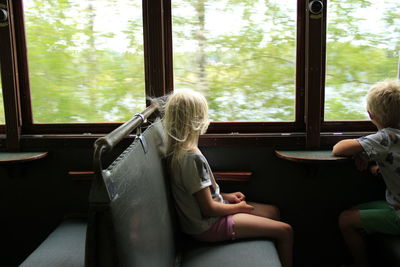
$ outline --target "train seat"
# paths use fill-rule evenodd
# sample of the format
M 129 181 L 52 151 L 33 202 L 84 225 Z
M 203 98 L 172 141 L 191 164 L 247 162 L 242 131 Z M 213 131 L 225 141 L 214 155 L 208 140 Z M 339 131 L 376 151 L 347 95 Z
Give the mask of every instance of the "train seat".
M 130 146 L 106 169 L 96 170 L 97 175 L 92 187 L 91 193 L 87 243 L 87 266 L 105 267 L 114 266 L 139 266 L 166 267 L 179 266 L 186 267 L 255 266 L 276 267 L 281 266 L 273 241 L 265 239 L 247 240 L 240 240 L 232 242 L 211 244 L 195 242 L 180 232 L 175 213 L 173 201 L 169 188 L 168 176 L 164 166 L 163 156 L 164 144 L 162 140 L 162 128 L 161 123 L 155 122 L 143 132 L 140 138 L 136 138 Z
M 58 226 L 22 263 L 20 267 L 76 267 L 84 267 L 86 230 L 87 226 L 86 220 L 82 219 L 67 219 Z

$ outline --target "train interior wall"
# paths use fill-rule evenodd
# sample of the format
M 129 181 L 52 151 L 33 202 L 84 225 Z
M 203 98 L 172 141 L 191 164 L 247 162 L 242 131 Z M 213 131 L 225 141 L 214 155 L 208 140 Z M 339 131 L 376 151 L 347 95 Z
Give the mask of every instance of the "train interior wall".
M 227 146 L 223 147 L 200 147 L 214 171 L 252 171 L 251 181 L 243 183 L 229 182 L 219 183 L 223 192 L 241 191 L 246 195 L 248 200 L 274 204 L 280 208 L 282 219 L 293 226 L 295 235 L 294 254 L 295 266 L 306 267 L 339 266 L 348 256 L 341 238 L 337 222 L 338 216 L 342 210 L 361 202 L 384 198 L 384 185 L 382 180 L 367 173 L 361 173 L 356 170 L 353 162 L 339 162 L 313 165 L 288 161 L 275 157 L 273 147 L 263 146 Z M 46 158 L 30 162 L 13 165 L 0 166 L 0 229 L 1 233 L 0 266 L 16 266 L 28 256 L 65 216 L 74 216 L 85 215 L 88 209 L 88 197 L 91 180 L 75 179 L 68 174 L 69 171 L 92 171 L 93 143 L 88 142 L 86 146 L 75 147 L 60 145 L 45 148 L 49 153 Z M 40 151 L 41 147 L 35 147 L 36 151 Z

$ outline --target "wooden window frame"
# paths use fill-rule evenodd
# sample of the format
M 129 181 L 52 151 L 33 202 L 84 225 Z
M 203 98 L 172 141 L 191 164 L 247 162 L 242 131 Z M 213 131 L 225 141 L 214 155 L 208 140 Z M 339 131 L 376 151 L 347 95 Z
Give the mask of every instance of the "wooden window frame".
M 295 144 L 311 148 L 318 148 L 336 140 L 335 135 L 328 132 L 345 132 L 374 131 L 374 126 L 369 121 L 323 121 L 324 101 L 326 35 L 326 7 L 319 18 L 312 17 L 308 9 L 308 5 L 311 0 L 297 0 L 296 67 L 295 122 L 215 122 L 211 124 L 207 132 L 208 136 L 202 138 L 203 142 L 216 144 L 218 140 L 230 140 L 220 142 L 230 144 L 231 142 L 244 143 L 238 140 L 245 140 L 252 141 L 262 139 L 275 144 L 278 137 L 282 140 L 293 140 L 288 144 Z M 23 7 L 22 0 L 0 0 L 0 4 L 8 6 L 9 22 L 7 27 L 0 28 L 2 73 L 4 105 L 7 128 L 0 124 L 0 134 L 5 133 L 7 137 L 5 142 L 8 150 L 19 150 L 21 135 L 50 134 L 97 134 L 110 132 L 122 123 L 74 123 L 56 124 L 52 123 L 40 124 L 33 123 L 30 92 L 29 87 L 29 73 L 25 35 Z M 167 94 L 173 90 L 172 33 L 171 0 L 154 0 L 150 1 L 142 0 L 143 11 L 145 72 L 145 84 L 146 95 L 158 97 Z M 289 137 L 282 137 L 282 133 L 291 133 Z M 325 8 L 328 0 L 322 0 Z
M 7 127 L 4 127 L 4 131 L 7 137 L 5 142 L 9 151 L 15 151 L 19 150 L 19 144 L 21 133 L 21 127 L 22 123 L 21 118 L 20 87 L 18 76 L 19 72 L 18 68 L 17 59 L 16 26 L 14 23 L 14 9 L 19 5 L 14 5 L 14 2 L 10 0 L 1 0 L 0 3 L 3 8 L 7 7 L 9 19 L 8 18 L 8 23 L 4 23 L 0 28 L 0 55 L 3 96 L 5 119 Z

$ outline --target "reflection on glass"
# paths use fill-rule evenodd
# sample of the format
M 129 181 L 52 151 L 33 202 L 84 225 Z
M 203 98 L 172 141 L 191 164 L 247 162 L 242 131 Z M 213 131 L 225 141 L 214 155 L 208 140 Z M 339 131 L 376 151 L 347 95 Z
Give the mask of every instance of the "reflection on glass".
M 262 1 L 257 0 L 243 1 L 221 0 L 172 0 L 174 59 L 174 89 L 189 88 L 200 91 L 206 95 L 209 103 L 211 120 L 216 121 L 294 121 L 295 76 L 296 0 L 283 1 L 279 0 Z
M 383 0 L 379 1 L 369 0 L 360 1 L 346 0 L 329 0 L 328 9 L 327 59 L 325 105 L 325 120 L 364 120 L 368 118 L 365 108 L 365 96 L 371 86 L 377 82 L 387 79 L 396 79 L 397 75 L 400 41 L 400 18 L 399 14 L 400 4 L 399 0 Z
M 131 118 L 132 114 L 142 111 L 145 107 L 144 70 L 142 19 L 140 1 L 128 0 L 117 1 L 101 0 L 76 0 L 68 1 L 60 0 L 50 1 L 24 0 L 25 19 L 26 27 L 33 115 L 35 123 L 92 122 L 121 122 Z

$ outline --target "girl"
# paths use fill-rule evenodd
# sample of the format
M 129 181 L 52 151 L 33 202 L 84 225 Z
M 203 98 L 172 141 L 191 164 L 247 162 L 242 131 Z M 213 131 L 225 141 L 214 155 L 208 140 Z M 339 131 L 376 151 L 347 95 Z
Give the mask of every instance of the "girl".
M 279 221 L 279 210 L 275 206 L 251 202 L 247 202 L 244 195 L 240 192 L 225 194 L 220 192 L 219 187 L 216 183 L 208 163 L 198 147 L 199 135 L 205 133 L 209 124 L 208 115 L 208 107 L 206 99 L 199 93 L 190 90 L 176 92 L 169 96 L 166 102 L 163 123 L 167 134 L 166 138 L 167 144 L 167 156 L 171 177 L 172 189 L 182 230 L 199 241 L 212 242 L 257 237 L 266 237 L 275 239 L 280 259 L 284 267 L 292 267 L 292 229 L 290 225 Z

